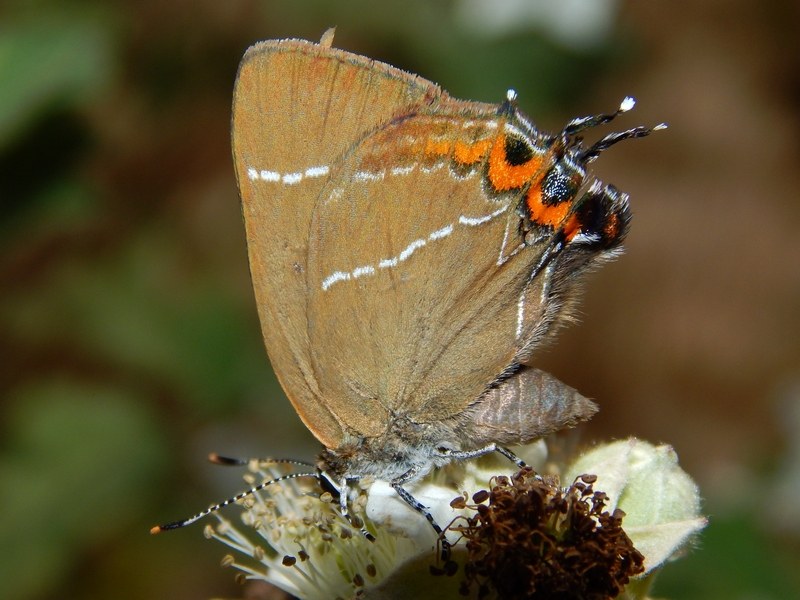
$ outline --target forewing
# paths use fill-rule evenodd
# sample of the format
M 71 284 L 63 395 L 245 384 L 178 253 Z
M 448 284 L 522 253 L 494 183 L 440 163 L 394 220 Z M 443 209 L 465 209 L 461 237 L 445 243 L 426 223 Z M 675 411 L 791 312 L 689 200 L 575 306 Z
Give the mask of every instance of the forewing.
M 306 426 L 328 447 L 336 447 L 342 438 L 342 415 L 325 403 L 312 363 L 305 302 L 309 292 L 306 269 L 310 228 L 317 197 L 330 180 L 332 163 L 366 132 L 400 114 L 404 114 L 439 97 L 443 92 L 430 82 L 375 61 L 321 45 L 300 41 L 269 41 L 249 48 L 240 67 L 234 95 L 232 131 L 233 152 L 245 223 L 251 271 L 264 339 L 275 371 L 283 387 Z

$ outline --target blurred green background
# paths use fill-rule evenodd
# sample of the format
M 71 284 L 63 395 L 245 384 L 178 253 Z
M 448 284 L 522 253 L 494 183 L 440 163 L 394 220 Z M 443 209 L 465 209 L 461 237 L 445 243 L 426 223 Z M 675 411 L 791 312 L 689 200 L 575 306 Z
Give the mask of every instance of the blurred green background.
M 610 109 L 629 93 L 640 102 L 619 126 L 668 121 L 671 129 L 645 140 L 621 145 L 598 160 L 596 173 L 630 193 L 635 217 L 625 256 L 593 277 L 582 305 L 582 320 L 540 355 L 540 365 L 601 403 L 601 412 L 586 429 L 585 440 L 632 436 L 674 444 L 684 466 L 702 486 L 711 523 L 691 555 L 664 571 L 656 595 L 675 598 L 775 599 L 793 597 L 800 584 L 800 239 L 800 126 L 800 5 L 790 0 L 759 4 L 743 0 L 627 2 L 609 0 L 340 2 L 103 1 L 5 0 L 0 7 L 0 563 L 0 597 L 19 599 L 276 597 L 261 586 L 242 589 L 218 566 L 224 547 L 203 539 L 201 526 L 152 538 L 149 526 L 193 512 L 242 488 L 239 472 L 205 464 L 209 450 L 236 456 L 313 456 L 317 445 L 292 411 L 271 374 L 257 323 L 229 145 L 230 99 L 238 62 L 247 46 L 261 39 L 287 37 L 317 39 L 328 26 L 337 25 L 336 46 L 378 58 L 436 81 L 457 97 L 499 102 L 511 86 L 519 92 L 521 106 L 544 128 L 556 129 L 573 116 Z

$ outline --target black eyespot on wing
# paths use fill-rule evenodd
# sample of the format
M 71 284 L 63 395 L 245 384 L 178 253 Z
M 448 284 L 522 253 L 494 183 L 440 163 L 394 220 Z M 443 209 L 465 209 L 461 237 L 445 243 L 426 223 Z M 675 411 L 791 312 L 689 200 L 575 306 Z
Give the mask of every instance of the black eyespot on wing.
M 575 177 L 556 164 L 547 174 L 542 182 L 541 187 L 542 193 L 541 200 L 544 205 L 553 205 L 568 201 L 574 198 L 578 190 L 578 186 Z
M 587 197 L 576 212 L 580 226 L 580 230 L 586 234 L 595 236 L 602 233 L 608 215 L 605 197 L 601 192 Z
M 582 233 L 595 239 L 594 246 L 605 249 L 610 249 L 621 244 L 628 231 L 630 219 L 630 211 L 627 196 L 611 185 L 601 186 L 595 185 L 587 194 L 576 211 L 580 229 Z
M 520 137 L 514 135 L 506 136 L 505 143 L 505 157 L 508 164 L 512 166 L 516 166 L 524 164 L 533 158 L 533 149 L 527 141 Z

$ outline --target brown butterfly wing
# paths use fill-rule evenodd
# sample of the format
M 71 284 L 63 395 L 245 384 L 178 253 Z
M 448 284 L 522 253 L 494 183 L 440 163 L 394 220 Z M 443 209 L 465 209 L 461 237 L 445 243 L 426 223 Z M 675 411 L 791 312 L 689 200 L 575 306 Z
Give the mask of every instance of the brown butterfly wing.
M 313 214 L 308 266 L 309 339 L 315 377 L 332 410 L 358 433 L 368 437 L 381 435 L 390 419 L 403 415 L 416 422 L 434 422 L 463 413 L 513 361 L 541 321 L 543 308 L 532 301 L 521 307 L 523 299 L 540 295 L 546 279 L 531 277 L 549 241 L 523 247 L 518 209 L 521 190 L 498 194 L 485 185 L 486 158 L 466 165 L 470 150 L 488 147 L 503 124 L 497 106 L 441 102 L 425 111 L 396 120 L 366 137 L 336 166 Z M 458 164 L 456 150 L 446 154 L 444 144 L 459 148 L 465 164 Z
M 234 94 L 232 132 L 233 151 L 246 228 L 250 266 L 264 339 L 276 374 L 302 420 L 325 446 L 336 447 L 343 436 L 342 423 L 348 416 L 329 404 L 322 391 L 311 361 L 313 349 L 309 339 L 306 302 L 309 292 L 306 268 L 312 219 L 318 194 L 328 184 L 332 163 L 366 132 L 417 105 L 429 103 L 444 93 L 433 83 L 375 61 L 321 45 L 300 41 L 269 41 L 250 48 L 240 66 Z

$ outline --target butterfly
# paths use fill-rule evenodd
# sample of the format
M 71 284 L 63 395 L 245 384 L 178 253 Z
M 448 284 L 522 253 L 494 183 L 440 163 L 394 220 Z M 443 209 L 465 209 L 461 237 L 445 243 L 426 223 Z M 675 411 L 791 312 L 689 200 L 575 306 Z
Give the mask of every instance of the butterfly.
M 627 195 L 588 176 L 587 167 L 601 152 L 621 140 L 644 136 L 665 126 L 639 127 L 609 134 L 588 146 L 580 134 L 634 107 L 629 97 L 612 113 L 573 119 L 557 134 L 542 133 L 519 109 L 513 90 L 499 105 L 458 100 L 430 81 L 379 62 L 332 47 L 332 31 L 317 44 L 299 40 L 265 41 L 250 48 L 242 59 L 234 91 L 232 133 L 234 161 L 242 203 L 251 272 L 263 335 L 275 373 L 302 421 L 324 447 L 311 471 L 290 476 L 313 476 L 339 497 L 342 513 L 348 515 L 348 490 L 354 481 L 370 476 L 389 481 L 401 498 L 426 517 L 440 535 L 441 528 L 405 487 L 446 463 L 498 452 L 520 465 L 525 465 L 504 446 L 523 444 L 592 417 L 596 405 L 550 375 L 532 366 L 533 352 L 569 318 L 584 273 L 619 253 L 631 219 Z M 186 525 L 231 501 L 225 501 L 189 519 L 154 528 L 160 530 Z

